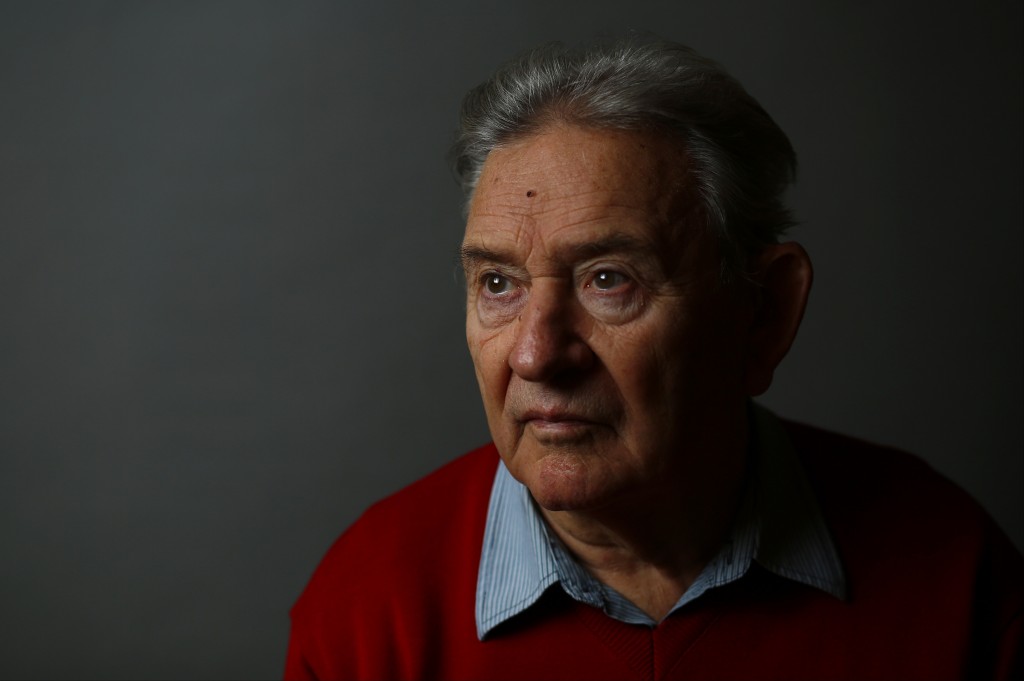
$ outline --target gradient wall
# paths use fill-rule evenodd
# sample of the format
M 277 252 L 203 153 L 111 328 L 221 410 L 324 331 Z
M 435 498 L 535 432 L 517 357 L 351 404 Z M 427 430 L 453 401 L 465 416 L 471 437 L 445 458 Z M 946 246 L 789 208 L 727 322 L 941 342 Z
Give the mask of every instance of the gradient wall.
M 802 224 L 794 233 L 816 261 L 817 279 L 803 331 L 764 403 L 788 416 L 916 452 L 977 496 L 1020 547 L 1024 542 L 1022 495 L 1022 8 L 1020 2 L 605 1 L 451 2 L 5 2 L 0 9 L 0 675 L 14 677 L 274 678 L 281 672 L 288 630 L 287 610 L 332 539 L 371 502 L 488 438 L 462 331 L 461 291 L 453 270 L 461 231 L 458 190 L 443 160 L 461 95 L 507 56 L 548 39 L 574 40 L 628 27 L 654 30 L 716 57 L 738 76 L 790 134 L 801 160 L 801 178 L 791 197 Z

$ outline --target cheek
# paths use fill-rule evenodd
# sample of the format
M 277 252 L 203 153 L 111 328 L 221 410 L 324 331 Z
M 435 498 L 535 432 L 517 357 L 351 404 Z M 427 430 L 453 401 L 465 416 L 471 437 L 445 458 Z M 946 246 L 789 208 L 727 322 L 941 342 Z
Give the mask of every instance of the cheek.
M 742 367 L 737 347 L 737 339 L 731 329 L 720 324 L 713 317 L 680 330 L 674 341 L 662 347 L 657 363 L 661 366 L 665 382 L 664 389 L 671 397 L 669 403 L 679 405 L 688 412 L 700 412 L 719 404 L 722 399 L 738 393 Z
M 675 405 L 679 404 L 680 394 L 696 389 L 697 378 L 706 359 L 703 348 L 696 347 L 694 329 L 674 315 L 673 319 L 624 333 L 621 328 L 614 344 L 609 345 L 606 353 L 609 368 L 615 376 L 615 381 L 625 399 L 625 406 L 633 418 L 645 422 L 664 422 Z
M 484 399 L 488 400 L 504 394 L 504 387 L 507 382 L 510 371 L 508 360 L 509 343 L 507 339 L 508 334 L 500 330 L 484 329 L 471 323 L 467 327 L 467 340 L 470 353 Z

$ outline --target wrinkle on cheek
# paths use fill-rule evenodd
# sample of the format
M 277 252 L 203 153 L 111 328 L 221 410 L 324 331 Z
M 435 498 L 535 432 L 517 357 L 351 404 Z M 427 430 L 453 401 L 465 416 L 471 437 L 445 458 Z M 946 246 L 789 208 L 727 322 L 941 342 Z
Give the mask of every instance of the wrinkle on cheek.
M 474 332 L 471 338 L 471 343 L 477 346 L 479 353 L 489 353 L 493 355 L 497 350 L 495 346 L 501 338 L 502 330 L 489 330 L 486 332 Z
M 601 362 L 606 365 L 616 365 L 616 358 L 629 356 L 634 357 L 646 357 L 646 361 L 635 363 L 629 376 L 622 377 L 626 381 L 652 375 L 652 367 L 658 367 L 660 364 L 656 349 L 651 342 L 650 337 L 638 330 L 625 330 L 618 327 L 611 330 L 597 328 L 592 331 L 586 341 L 590 347 L 602 348 L 600 355 Z
M 506 329 L 490 330 L 482 332 L 478 330 L 472 331 L 468 334 L 471 355 L 478 375 L 492 379 L 503 373 L 508 373 L 508 364 L 507 360 L 510 343 Z
M 600 325 L 592 318 L 588 316 L 582 323 L 578 333 L 581 340 L 590 348 L 600 347 L 602 336 L 602 330 Z

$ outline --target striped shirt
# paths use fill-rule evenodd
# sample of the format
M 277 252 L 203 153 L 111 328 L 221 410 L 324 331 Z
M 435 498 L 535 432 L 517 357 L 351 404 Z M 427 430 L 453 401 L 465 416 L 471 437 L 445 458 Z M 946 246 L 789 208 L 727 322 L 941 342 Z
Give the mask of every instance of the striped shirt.
M 753 404 L 751 429 L 755 476 L 747 488 L 728 539 L 670 611 L 670 615 L 711 589 L 733 582 L 745 574 L 753 562 L 778 575 L 822 590 L 840 599 L 845 599 L 846 585 L 843 569 L 819 508 L 787 434 L 772 412 Z M 476 593 L 477 636 L 482 640 L 493 628 L 533 605 L 547 588 L 556 583 L 573 599 L 602 609 L 608 616 L 627 623 L 654 626 L 658 623 L 622 595 L 592 577 L 572 557 L 535 508 L 527 488 L 513 478 L 502 462 L 496 473 L 489 504 Z

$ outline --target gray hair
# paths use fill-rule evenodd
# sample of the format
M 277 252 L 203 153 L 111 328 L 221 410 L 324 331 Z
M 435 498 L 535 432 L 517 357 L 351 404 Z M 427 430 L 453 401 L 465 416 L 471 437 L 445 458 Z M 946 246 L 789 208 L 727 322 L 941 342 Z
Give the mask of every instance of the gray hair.
M 690 187 L 698 198 L 697 214 L 702 226 L 718 236 L 723 250 L 723 277 L 744 272 L 747 256 L 767 244 L 774 243 L 795 222 L 782 197 L 788 185 L 795 179 L 796 157 L 788 138 L 754 98 L 717 63 L 680 44 L 649 37 L 631 36 L 572 49 L 556 42 L 531 50 L 502 66 L 491 78 L 471 90 L 462 102 L 460 125 L 451 153 L 452 166 L 464 190 L 466 212 L 487 156 L 494 148 L 525 138 L 551 123 L 560 122 L 594 128 L 645 131 L 663 134 L 680 143 L 687 156 Z

